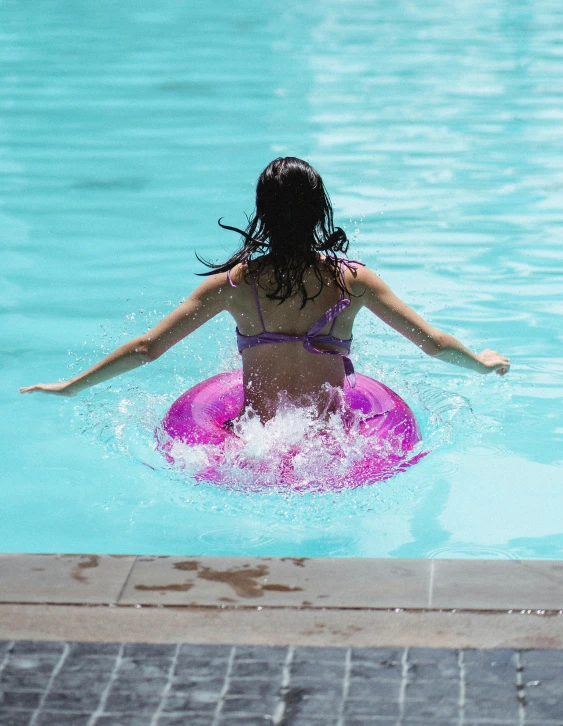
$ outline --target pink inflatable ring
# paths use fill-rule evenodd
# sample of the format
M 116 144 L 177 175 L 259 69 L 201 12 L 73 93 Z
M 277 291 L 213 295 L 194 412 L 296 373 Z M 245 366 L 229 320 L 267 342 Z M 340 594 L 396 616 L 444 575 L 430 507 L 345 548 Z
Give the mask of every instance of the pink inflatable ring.
M 360 414 L 357 430 L 361 436 L 373 440 L 373 446 L 367 447 L 363 458 L 351 462 L 343 474 L 325 476 L 316 490 L 337 490 L 356 487 L 386 479 L 414 464 L 424 456 L 425 452 L 416 453 L 412 451 L 421 439 L 419 425 L 411 409 L 399 395 L 383 384 L 365 375 L 356 374 L 356 387 L 352 388 L 345 382 L 344 399 L 349 409 Z M 173 449 L 176 442 L 188 445 L 214 445 L 214 452 L 209 465 L 195 475 L 195 479 L 221 483 L 227 478 L 220 465 L 225 447 L 238 438 L 225 423 L 239 414 L 244 402 L 242 370 L 235 370 L 214 376 L 192 387 L 176 400 L 165 415 L 160 428 L 155 432 L 159 449 L 170 463 L 174 463 Z M 293 471 L 291 451 L 279 475 L 280 483 L 297 489 L 301 488 L 299 474 Z

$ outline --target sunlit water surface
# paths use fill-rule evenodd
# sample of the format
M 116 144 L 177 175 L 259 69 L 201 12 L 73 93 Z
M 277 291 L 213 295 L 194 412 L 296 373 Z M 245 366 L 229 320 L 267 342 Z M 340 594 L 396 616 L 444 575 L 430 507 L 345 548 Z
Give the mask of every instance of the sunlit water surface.
M 350 0 L 189 3 L 137 0 L 33 4 L 6 0 L 0 6 L 0 225 L 2 237 L 2 493 L 0 551 L 398 557 L 563 558 L 562 392 L 563 8 L 553 0 L 450 3 L 443 0 L 397 3 Z M 155 449 L 154 431 L 171 402 L 199 380 L 240 365 L 231 319 L 221 315 L 156 362 L 72 399 L 17 395 L 17 386 L 69 377 L 128 339 L 146 330 L 179 303 L 198 283 L 195 250 L 221 260 L 233 249 L 237 239 L 215 226 L 218 216 L 240 225 L 252 207 L 253 188 L 260 169 L 278 154 L 305 157 L 321 171 L 333 199 L 336 217 L 352 239 L 350 254 L 376 270 L 404 300 L 436 326 L 451 332 L 477 351 L 489 346 L 510 356 L 514 367 L 508 377 L 482 377 L 432 360 L 365 311 L 356 323 L 353 357 L 357 370 L 382 380 L 406 399 L 418 416 L 429 453 L 419 464 L 385 482 L 336 494 L 250 487 L 243 476 L 228 488 L 193 480 L 194 463 L 173 469 Z M 267 432 L 248 424 L 249 455 L 266 457 L 309 425 L 302 412 L 285 412 Z M 317 475 L 323 460 L 312 446 L 301 464 L 304 477 Z

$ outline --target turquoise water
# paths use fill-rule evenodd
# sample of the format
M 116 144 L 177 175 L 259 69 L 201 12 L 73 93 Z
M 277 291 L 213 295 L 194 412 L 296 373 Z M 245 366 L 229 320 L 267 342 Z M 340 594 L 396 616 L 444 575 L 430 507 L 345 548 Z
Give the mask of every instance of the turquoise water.
M 0 154 L 2 451 L 0 551 L 293 555 L 312 556 L 563 558 L 562 284 L 563 192 L 563 10 L 553 0 L 451 3 L 444 0 L 390 3 L 334 0 L 194 3 L 136 0 L 61 3 L 45 0 L 38 4 L 4 1 L 0 6 Z M 350 254 L 376 270 L 402 298 L 436 326 L 452 333 L 477 351 L 489 346 L 509 356 L 514 366 L 508 377 L 481 377 L 430 359 L 366 312 L 358 318 L 353 357 L 358 370 L 378 378 L 399 392 L 415 410 L 431 453 L 415 467 L 385 483 L 337 496 L 249 494 L 196 484 L 187 476 L 166 469 L 153 449 L 152 430 L 174 397 L 201 379 L 239 365 L 231 320 L 221 315 L 155 363 L 71 399 L 18 395 L 18 386 L 67 378 L 129 338 L 142 332 L 177 305 L 197 284 L 195 250 L 221 259 L 237 240 L 216 226 L 218 216 L 238 225 L 252 208 L 253 187 L 259 171 L 278 154 L 305 157 L 322 172 L 340 221 L 352 240 Z

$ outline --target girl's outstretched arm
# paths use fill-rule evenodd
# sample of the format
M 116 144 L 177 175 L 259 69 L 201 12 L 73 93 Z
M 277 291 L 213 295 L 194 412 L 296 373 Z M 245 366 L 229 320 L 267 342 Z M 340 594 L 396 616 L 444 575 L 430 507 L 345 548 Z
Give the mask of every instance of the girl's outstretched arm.
M 352 292 L 363 295 L 363 303 L 367 308 L 429 355 L 444 361 L 485 374 L 494 371 L 500 375 L 506 374 L 510 367 L 510 362 L 506 357 L 492 350 L 485 350 L 476 355 L 460 343 L 455 337 L 434 328 L 399 299 L 380 278 L 367 268 L 362 267 L 357 269 Z
M 40 391 L 45 393 L 63 396 L 73 396 L 83 390 L 145 364 L 155 360 L 170 348 L 226 308 L 231 289 L 227 282 L 226 274 L 217 274 L 206 279 L 181 305 L 145 334 L 131 340 L 124 344 L 86 371 L 67 381 L 57 383 L 41 384 L 19 388 L 21 393 Z

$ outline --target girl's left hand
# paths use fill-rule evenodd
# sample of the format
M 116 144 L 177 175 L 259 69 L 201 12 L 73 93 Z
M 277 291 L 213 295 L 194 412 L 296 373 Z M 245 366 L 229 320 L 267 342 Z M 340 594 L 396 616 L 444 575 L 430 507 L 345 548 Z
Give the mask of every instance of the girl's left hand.
M 42 383 L 31 386 L 19 388 L 19 393 L 26 393 L 40 391 L 49 394 L 61 396 L 75 396 L 77 392 L 73 392 L 68 381 L 64 382 L 45 384 Z

